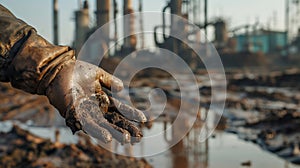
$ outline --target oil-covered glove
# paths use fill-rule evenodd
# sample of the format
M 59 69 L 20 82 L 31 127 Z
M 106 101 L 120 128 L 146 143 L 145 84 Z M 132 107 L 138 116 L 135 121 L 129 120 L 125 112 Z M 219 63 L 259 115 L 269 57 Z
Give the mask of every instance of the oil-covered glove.
M 129 120 L 136 121 L 145 122 L 146 118 L 142 112 L 122 103 L 119 101 L 107 95 L 103 88 L 109 89 L 113 87 L 117 90 L 122 89 L 122 82 L 99 68 L 90 64 L 84 62 L 76 61 L 74 52 L 70 47 L 53 45 L 37 34 L 35 29 L 16 17 L 4 7 L 0 4 L 0 81 L 5 82 L 10 82 L 13 87 L 20 89 L 33 94 L 38 94 L 47 96 L 51 104 L 57 108 L 62 116 L 66 119 L 66 125 L 70 127 L 73 132 L 81 130 L 105 142 L 111 141 L 113 137 L 122 143 L 139 141 L 142 135 L 141 131 Z
M 106 94 L 103 90 L 107 91 L 112 88 L 115 90 L 119 91 L 124 87 L 121 81 L 98 67 L 81 61 L 76 61 L 71 60 L 66 62 L 53 81 L 47 88 L 46 94 L 52 104 L 60 110 L 62 115 L 66 119 L 66 123 L 72 130 L 74 132 L 81 129 L 93 136 L 105 142 L 111 141 L 112 137 L 123 143 L 139 141 L 142 136 L 142 134 L 138 128 L 128 120 L 131 120 L 141 122 L 145 122 L 146 118 L 142 112 L 129 106 Z

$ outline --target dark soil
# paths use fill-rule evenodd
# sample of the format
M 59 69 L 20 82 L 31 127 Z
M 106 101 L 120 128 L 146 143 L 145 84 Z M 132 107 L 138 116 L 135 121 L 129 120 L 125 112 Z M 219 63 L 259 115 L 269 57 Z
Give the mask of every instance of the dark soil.
M 124 167 L 141 168 L 147 168 L 152 167 L 143 159 L 139 159 L 113 154 L 99 146 L 92 143 L 88 137 L 84 135 L 80 135 L 80 141 L 76 144 L 64 144 L 57 142 L 53 143 L 48 139 L 44 139 L 36 136 L 27 131 L 15 125 L 9 133 L 0 133 L 1 138 L 0 143 L 0 163 L 1 167 L 10 168 L 26 167 L 33 168 L 41 167 L 50 168 L 62 167 L 66 168 L 73 167 L 80 167 L 84 168 L 97 167 L 116 167 L 120 168 Z

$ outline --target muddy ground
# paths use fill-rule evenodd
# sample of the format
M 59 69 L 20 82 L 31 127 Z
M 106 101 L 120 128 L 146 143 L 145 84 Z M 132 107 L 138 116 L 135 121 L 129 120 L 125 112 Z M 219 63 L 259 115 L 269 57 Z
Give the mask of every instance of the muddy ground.
M 300 164 L 300 83 L 300 71 L 296 69 L 291 70 L 279 71 L 262 73 L 258 72 L 254 73 L 246 73 L 239 71 L 231 71 L 226 74 L 228 84 L 226 106 L 225 110 L 218 128 L 237 134 L 240 138 L 257 144 L 263 149 L 267 150 L 295 164 Z M 56 143 L 35 136 L 15 126 L 11 132 L 1 134 L 0 150 L 1 164 L 13 167 L 19 166 L 24 163 L 29 166 L 34 167 L 60 167 L 56 164 L 63 164 L 63 167 L 81 166 L 84 167 L 103 167 L 103 165 L 111 167 L 134 167 L 151 167 L 144 159 L 137 159 L 115 155 L 93 144 L 85 138 L 78 143 L 69 145 Z M 54 108 L 50 105 L 45 97 L 27 94 L 21 91 L 13 89 L 7 84 L 0 83 L 0 98 L 1 102 L 0 111 L 0 120 L 18 120 L 30 125 L 41 126 L 49 126 L 53 125 L 64 126 L 64 120 L 58 120 L 59 115 Z M 129 85 L 134 89 L 130 92 L 133 101 L 138 108 L 143 109 L 147 109 L 149 102 L 144 97 L 143 90 L 147 90 L 163 84 L 163 89 L 167 94 L 169 105 L 176 108 L 180 101 L 176 95 L 179 91 L 176 84 L 170 80 L 170 75 L 156 70 L 140 72 Z M 200 85 L 199 90 L 202 97 L 201 102 L 201 106 L 209 106 L 209 102 L 211 94 L 210 85 Z M 197 79 L 199 83 L 206 83 L 208 78 L 205 73 L 202 72 Z M 160 116 L 164 117 L 165 113 Z
M 300 164 L 300 149 L 299 151 L 300 140 L 300 74 L 299 70 L 292 69 L 294 70 L 271 72 L 267 75 L 255 74 L 236 74 L 229 76 L 228 93 L 224 115 L 227 119 L 228 124 L 227 129 L 228 132 L 236 133 L 242 139 L 255 143 L 261 147 L 261 148 L 271 152 L 286 160 L 295 164 Z
M 52 142 L 48 139 L 40 138 L 21 128 L 15 125 L 14 125 L 11 131 L 7 133 L 0 133 L 1 138 L 0 145 L 0 165 L 7 168 L 28 167 L 36 168 L 41 167 L 47 168 L 66 167 L 80 167 L 84 168 L 95 167 L 134 167 L 138 168 L 142 167 L 147 168 L 152 167 L 143 159 L 137 159 L 114 154 L 111 153 L 99 146 L 92 143 L 89 137 L 84 134 L 80 134 L 79 142 L 76 144 L 63 144 L 58 141 L 56 142 Z
M 146 168 L 151 166 L 146 160 L 123 156 L 114 154 L 91 141 L 89 137 L 82 133 L 79 134 L 79 140 L 77 144 L 66 144 L 53 142 L 49 139 L 39 137 L 15 125 L 11 131 L 7 132 L 0 132 L 0 167 L 10 168 L 25 167 L 39 168 L 40 167 L 50 168 L 65 167 L 83 167 L 81 168 L 96 167 L 144 167 Z M 12 88 L 8 83 L 0 83 L 0 121 L 19 121 L 29 126 L 45 128 L 50 128 L 50 126 L 65 127 L 65 123 L 56 110 L 49 103 L 46 97 L 42 96 L 28 94 L 22 91 Z
M 246 73 L 239 71 L 228 71 L 226 76 L 228 84 L 227 87 L 227 96 L 223 115 L 216 129 L 223 129 L 228 132 L 234 133 L 240 138 L 254 143 L 258 145 L 263 149 L 273 153 L 290 162 L 296 164 L 300 164 L 300 76 L 300 72 L 297 68 L 288 70 L 267 72 L 262 73 L 258 71 L 254 73 Z M 141 72 L 141 74 L 151 74 L 158 73 L 159 77 L 153 77 L 134 79 L 131 85 L 134 88 L 152 88 L 164 82 L 166 78 L 170 78 L 167 73 L 152 71 L 147 72 Z M 163 85 L 162 89 L 164 90 L 168 98 L 168 104 L 176 108 L 176 104 L 180 104 L 180 100 L 177 100 L 176 93 L 180 92 L 176 85 L 169 81 L 170 85 Z M 209 107 L 211 95 L 211 85 L 201 85 L 199 89 L 201 96 L 201 107 Z M 132 95 L 137 105 L 147 102 L 142 98 L 141 90 L 134 90 Z M 205 83 L 208 78 L 205 73 L 200 75 L 197 79 L 200 84 Z

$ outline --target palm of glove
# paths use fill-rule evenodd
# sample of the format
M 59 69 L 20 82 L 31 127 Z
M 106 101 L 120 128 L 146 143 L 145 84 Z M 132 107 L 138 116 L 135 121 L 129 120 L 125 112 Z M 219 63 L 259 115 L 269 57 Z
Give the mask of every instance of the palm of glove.
M 64 65 L 47 90 L 47 95 L 50 101 L 60 112 L 62 116 L 66 118 L 66 123 L 71 129 L 74 134 L 77 130 L 82 130 L 88 134 L 104 142 L 110 142 L 114 138 L 122 143 L 137 142 L 141 139 L 142 134 L 138 127 L 130 121 L 146 122 L 146 117 L 142 112 L 118 101 L 111 96 L 108 90 L 112 89 L 118 91 L 122 90 L 123 86 L 122 82 L 100 68 L 90 64 L 80 61 L 76 61 L 72 60 Z

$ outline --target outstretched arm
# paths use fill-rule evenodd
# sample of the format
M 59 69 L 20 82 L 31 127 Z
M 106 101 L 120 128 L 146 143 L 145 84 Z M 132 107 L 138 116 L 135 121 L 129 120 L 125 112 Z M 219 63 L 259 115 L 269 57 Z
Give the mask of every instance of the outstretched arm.
M 100 68 L 84 62 L 76 61 L 74 51 L 70 47 L 53 45 L 37 34 L 36 30 L 31 26 L 16 17 L 8 10 L 0 4 L 0 82 L 10 82 L 12 86 L 30 93 L 35 94 L 46 95 L 52 105 L 58 109 L 62 117 L 66 118 L 66 125 L 70 127 L 73 132 L 81 130 L 105 142 L 111 141 L 112 136 L 121 142 L 135 142 L 140 140 L 142 134 L 138 128 L 128 120 L 145 122 L 146 118 L 142 112 L 123 104 L 109 96 L 104 92 L 102 88 L 109 89 L 113 87 L 117 90 L 121 90 L 123 86 L 122 82 Z M 120 111 L 117 107 L 122 107 Z

